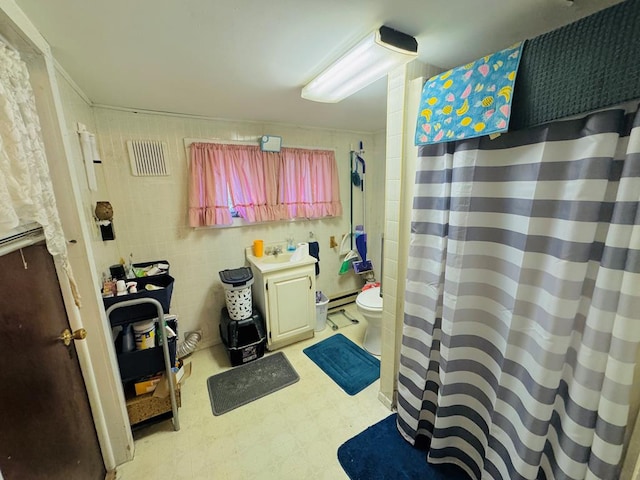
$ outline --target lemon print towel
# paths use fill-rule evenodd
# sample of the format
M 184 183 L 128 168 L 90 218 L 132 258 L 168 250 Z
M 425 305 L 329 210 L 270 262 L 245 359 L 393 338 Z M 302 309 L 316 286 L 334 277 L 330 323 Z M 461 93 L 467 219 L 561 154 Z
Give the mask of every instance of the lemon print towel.
M 510 117 L 514 85 L 522 51 L 523 41 L 507 49 L 484 57 L 466 65 L 455 68 L 431 78 L 424 84 L 418 116 L 415 140 L 416 145 L 423 145 L 463 139 L 507 131 Z

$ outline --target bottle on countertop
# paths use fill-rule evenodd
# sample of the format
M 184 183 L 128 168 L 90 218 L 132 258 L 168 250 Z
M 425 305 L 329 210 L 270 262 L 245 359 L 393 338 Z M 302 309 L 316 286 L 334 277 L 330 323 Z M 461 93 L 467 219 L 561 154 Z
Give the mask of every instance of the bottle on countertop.
M 129 259 L 128 263 L 125 267 L 126 273 L 126 279 L 130 280 L 136 278 L 135 272 L 133 266 L 133 254 L 131 253 L 129 257 Z
M 295 251 L 296 249 L 296 247 L 294 243 L 294 239 L 293 235 L 289 235 L 286 240 L 287 240 L 287 251 L 290 252 Z
M 116 283 L 109 277 L 103 273 L 102 290 L 102 296 L 105 298 L 113 297 L 116 292 Z

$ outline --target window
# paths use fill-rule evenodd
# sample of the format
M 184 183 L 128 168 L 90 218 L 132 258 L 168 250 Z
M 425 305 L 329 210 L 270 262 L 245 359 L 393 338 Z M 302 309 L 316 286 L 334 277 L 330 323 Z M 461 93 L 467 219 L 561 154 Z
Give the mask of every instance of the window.
M 342 215 L 337 168 L 334 151 L 284 148 L 279 152 L 263 152 L 256 146 L 207 143 L 192 143 L 190 151 L 189 208 L 189 222 L 192 227 L 232 224 L 231 206 L 241 218 L 251 223 L 301 218 L 318 218 Z

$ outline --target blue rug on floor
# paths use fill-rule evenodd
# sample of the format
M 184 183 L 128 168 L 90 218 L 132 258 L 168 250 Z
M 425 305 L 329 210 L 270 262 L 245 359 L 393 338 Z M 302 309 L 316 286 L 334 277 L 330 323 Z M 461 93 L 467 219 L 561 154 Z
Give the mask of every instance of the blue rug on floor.
M 349 395 L 355 395 L 380 377 L 380 361 L 341 334 L 336 334 L 302 351 Z
M 459 468 L 453 465 L 431 465 L 426 462 L 426 451 L 414 447 L 404 440 L 398 431 L 396 425 L 396 414 L 393 414 L 352 438 L 338 448 L 338 459 L 341 465 L 351 480 L 469 480 L 468 476 Z

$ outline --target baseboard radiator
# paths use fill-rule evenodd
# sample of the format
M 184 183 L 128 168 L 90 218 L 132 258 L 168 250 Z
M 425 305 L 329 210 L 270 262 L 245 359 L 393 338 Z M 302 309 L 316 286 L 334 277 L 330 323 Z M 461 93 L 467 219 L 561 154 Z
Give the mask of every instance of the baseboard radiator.
M 329 310 L 337 308 L 355 302 L 357 296 L 361 290 L 357 289 L 355 290 L 341 293 L 336 295 L 329 298 L 328 308 Z

